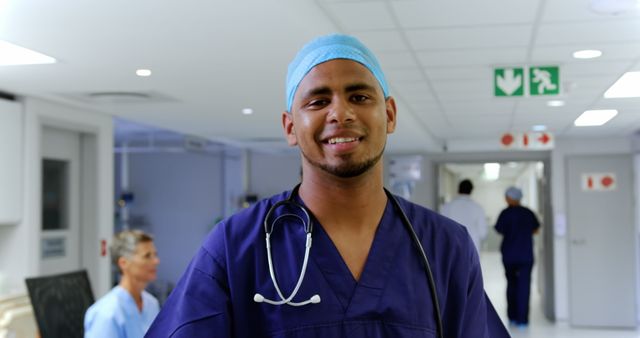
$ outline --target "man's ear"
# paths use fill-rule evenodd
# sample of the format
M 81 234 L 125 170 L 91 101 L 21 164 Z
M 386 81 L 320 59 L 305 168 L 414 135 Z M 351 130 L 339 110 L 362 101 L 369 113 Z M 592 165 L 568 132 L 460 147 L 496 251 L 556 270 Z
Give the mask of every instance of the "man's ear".
M 394 132 L 396 127 L 396 121 L 397 113 L 395 101 L 393 97 L 389 96 L 385 101 L 386 108 L 387 122 L 387 133 L 390 134 Z
M 295 132 L 292 115 L 292 114 L 286 111 L 282 113 L 282 122 L 283 128 L 287 142 L 289 146 L 296 146 L 297 144 L 297 138 L 295 134 Z

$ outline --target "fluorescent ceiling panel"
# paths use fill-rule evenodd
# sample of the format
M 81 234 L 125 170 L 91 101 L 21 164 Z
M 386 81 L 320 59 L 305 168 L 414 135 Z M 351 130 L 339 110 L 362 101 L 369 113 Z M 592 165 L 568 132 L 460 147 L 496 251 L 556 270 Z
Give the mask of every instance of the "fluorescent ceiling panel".
M 617 115 L 617 110 L 611 109 L 605 110 L 587 110 L 577 118 L 574 122 L 574 126 L 599 126 L 603 125 Z
M 627 72 L 621 77 L 605 92 L 604 97 L 607 98 L 621 98 L 640 97 L 640 70 L 635 72 Z
M 0 40 L 0 66 L 17 65 L 45 64 L 49 64 L 57 62 L 54 58 L 32 50 L 10 43 L 6 41 Z

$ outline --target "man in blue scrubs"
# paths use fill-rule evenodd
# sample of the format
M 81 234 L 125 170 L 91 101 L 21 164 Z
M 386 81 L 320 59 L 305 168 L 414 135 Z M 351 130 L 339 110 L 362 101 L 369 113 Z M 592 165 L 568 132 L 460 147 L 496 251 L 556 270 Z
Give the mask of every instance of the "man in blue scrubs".
M 501 247 L 502 258 L 507 280 L 507 288 L 508 318 L 512 324 L 524 329 L 528 324 L 528 320 L 531 274 L 534 261 L 533 248 L 533 234 L 537 233 L 540 225 L 534 213 L 529 209 L 521 205 L 522 191 L 515 187 L 509 187 L 504 194 L 508 207 L 501 212 L 494 228 L 503 236 Z
M 264 200 L 219 223 L 207 237 L 148 333 L 146 337 L 231 337 L 244 338 L 267 337 L 291 338 L 304 337 L 369 337 L 509 337 L 484 293 L 478 255 L 464 226 L 401 198 L 397 206 L 383 188 L 383 153 L 388 135 L 396 129 L 396 106 L 375 56 L 358 39 L 343 35 L 328 35 L 313 40 L 300 51 L 289 66 L 286 86 L 287 106 L 282 115 L 282 124 L 288 144 L 299 147 L 302 157 L 303 178 L 300 187 Z M 421 253 L 413 242 L 402 213 L 407 215 L 430 263 L 443 330 L 439 333 L 435 303 Z M 296 203 L 275 204 L 289 199 Z

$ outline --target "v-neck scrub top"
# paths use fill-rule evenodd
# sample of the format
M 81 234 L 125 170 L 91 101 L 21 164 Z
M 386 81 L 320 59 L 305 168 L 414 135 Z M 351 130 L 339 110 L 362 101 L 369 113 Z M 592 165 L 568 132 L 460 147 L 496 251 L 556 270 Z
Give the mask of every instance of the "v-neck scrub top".
M 86 312 L 84 320 L 85 338 L 142 338 L 159 311 L 159 303 L 155 297 L 145 291 L 142 292 L 143 306 L 142 311 L 139 310 L 132 295 L 125 289 L 120 286 L 116 286 L 90 307 Z
M 193 259 L 147 334 L 147 337 L 223 337 L 246 338 L 270 337 L 287 338 L 316 337 L 320 338 L 437 337 L 433 302 L 422 260 L 392 202 L 388 202 L 378 227 L 360 279 L 356 281 L 333 243 L 320 224 L 314 223 L 309 263 L 300 289 L 293 302 L 303 301 L 318 293 L 322 302 L 299 307 L 253 302 L 254 293 L 260 293 L 269 299 L 280 300 L 269 275 L 263 221 L 270 207 L 290 195 L 288 191 L 260 202 L 223 221 L 212 230 Z M 398 198 L 400 205 L 411 221 L 429 259 L 435 280 L 444 325 L 444 337 L 488 337 L 492 326 L 504 328 L 484 292 L 478 256 L 470 237 L 463 226 L 420 206 Z M 271 238 L 272 253 L 275 275 L 285 297 L 290 295 L 298 279 L 304 255 L 305 233 L 302 225 L 291 217 L 275 225 Z

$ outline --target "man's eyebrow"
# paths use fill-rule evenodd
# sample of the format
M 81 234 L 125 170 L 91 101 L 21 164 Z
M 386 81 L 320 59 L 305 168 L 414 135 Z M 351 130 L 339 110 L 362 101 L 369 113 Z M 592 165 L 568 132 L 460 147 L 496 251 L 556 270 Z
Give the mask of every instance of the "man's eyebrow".
M 323 86 L 319 87 L 313 88 L 303 93 L 302 97 L 309 97 L 319 95 L 328 95 L 332 93 L 331 89 L 327 86 Z
M 332 93 L 332 90 L 327 86 L 320 86 L 322 87 L 313 88 L 303 93 L 302 97 L 308 97 L 318 95 L 328 95 Z M 345 87 L 345 92 L 366 91 L 375 91 L 374 87 L 368 84 L 364 83 L 353 83 L 355 84 L 350 84 Z
M 372 86 L 368 84 L 364 83 L 356 83 L 348 85 L 345 89 L 345 91 L 348 92 L 363 91 L 361 90 L 368 91 L 375 91 L 375 88 Z

